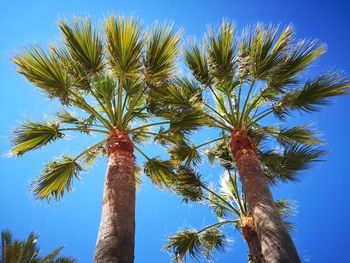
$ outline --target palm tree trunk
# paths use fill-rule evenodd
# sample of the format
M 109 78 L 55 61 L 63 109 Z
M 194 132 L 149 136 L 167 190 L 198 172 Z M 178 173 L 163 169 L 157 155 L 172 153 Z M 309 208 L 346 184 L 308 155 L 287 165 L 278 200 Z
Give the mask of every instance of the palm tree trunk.
M 254 219 L 250 216 L 246 216 L 248 217 L 244 217 L 240 220 L 241 222 L 241 227 L 242 235 L 244 239 L 247 243 L 249 248 L 249 262 L 256 263 L 266 263 L 262 253 L 261 245 L 259 240 L 258 235 L 255 229 Z
M 117 129 L 111 132 L 107 142 L 106 149 L 109 159 L 107 171 L 104 186 L 103 203 L 102 212 L 95 253 L 94 258 L 94 263 L 132 263 L 134 260 L 134 244 L 135 222 L 135 188 L 134 165 L 133 145 L 125 131 Z
M 254 144 L 252 140 L 244 130 L 234 130 L 230 142 L 230 149 L 234 157 L 239 173 L 244 193 L 248 203 L 251 215 L 253 217 L 258 236 L 260 241 L 262 252 L 266 262 L 271 263 L 292 263 L 301 262 L 293 242 L 286 228 L 275 204 L 265 176 L 263 173 L 260 162 L 256 154 Z

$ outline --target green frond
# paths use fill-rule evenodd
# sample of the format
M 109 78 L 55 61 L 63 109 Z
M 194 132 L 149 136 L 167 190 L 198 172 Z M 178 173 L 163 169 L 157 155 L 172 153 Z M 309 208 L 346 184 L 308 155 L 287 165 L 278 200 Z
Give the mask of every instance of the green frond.
M 11 153 L 17 155 L 15 156 L 20 156 L 29 151 L 37 149 L 44 146 L 49 143 L 65 136 L 60 130 L 60 127 L 58 123 L 53 123 L 41 121 L 35 122 L 27 121 L 29 122 L 24 122 L 20 124 L 20 128 L 18 128 L 13 131 L 14 135 L 10 137 L 12 137 L 12 144 L 15 146 L 11 149 Z
M 223 231 L 221 231 L 217 228 L 213 227 L 214 228 L 210 228 L 205 231 L 201 233 L 202 247 L 203 252 L 205 257 L 209 259 L 216 252 L 225 252 L 227 249 L 227 245 L 228 241 Z
M 297 83 L 296 76 L 304 71 L 309 67 L 312 62 L 321 56 L 325 53 L 326 49 L 325 45 L 321 44 L 317 41 L 301 40 L 291 47 L 288 48 L 286 53 L 283 58 L 281 63 L 278 64 L 271 72 L 271 77 L 268 81 L 270 86 L 275 87 L 279 87 L 291 84 Z
M 65 110 L 56 114 L 58 122 L 62 124 L 70 124 L 74 125 L 74 128 L 83 133 L 87 133 L 91 132 L 89 130 L 95 121 L 96 119 L 94 115 L 91 115 L 86 118 L 79 118 L 77 117 L 72 113 Z
M 296 175 L 302 171 L 308 169 L 315 162 L 320 161 L 320 157 L 322 157 L 326 152 L 317 147 L 305 145 L 297 144 L 293 144 L 286 147 L 282 153 L 278 153 L 273 151 L 261 152 L 259 156 L 262 163 L 264 172 L 271 184 L 272 183 L 276 183 L 279 181 L 284 182 L 297 180 Z
M 105 21 L 105 34 L 108 52 L 108 57 L 113 71 L 117 77 L 127 78 L 131 78 L 140 74 L 142 66 L 142 51 L 144 47 L 144 38 L 140 24 L 140 23 L 135 17 L 111 16 Z
M 169 242 L 163 247 L 164 249 L 169 251 L 173 251 L 174 255 L 175 262 L 180 263 L 182 263 L 184 258 L 185 257 L 187 253 L 193 258 L 197 260 L 200 254 L 201 250 L 201 244 L 200 237 L 196 230 L 194 229 L 192 230 L 183 230 L 179 231 L 174 235 L 170 237 L 169 238 Z
M 234 75 L 235 62 L 234 58 L 235 54 L 234 32 L 235 26 L 229 22 L 223 21 L 220 27 L 208 30 L 208 39 L 206 45 L 207 52 L 209 63 L 210 73 L 220 82 L 225 82 L 232 79 Z
M 116 91 L 117 84 L 115 79 L 111 76 L 108 74 L 100 74 L 94 77 L 92 81 L 93 86 L 95 89 L 99 98 L 103 100 L 106 106 L 112 108 L 112 102 L 114 98 Z
M 190 201 L 199 202 L 203 200 L 203 196 L 204 194 L 201 187 L 203 183 L 202 183 L 200 175 L 193 170 L 193 169 L 188 166 L 180 166 L 177 171 L 178 173 L 175 180 L 174 181 L 173 185 L 175 192 L 181 195 L 183 199 L 186 203 Z
M 95 73 L 101 70 L 104 66 L 103 61 L 103 48 L 102 41 L 98 33 L 96 28 L 91 25 L 90 19 L 74 18 L 71 27 L 64 21 L 60 21 L 59 26 L 62 32 L 64 42 L 70 54 L 72 59 L 77 63 L 81 64 L 87 74 Z
M 333 97 L 346 94 L 348 89 L 350 86 L 350 79 L 342 74 L 335 72 L 328 72 L 316 78 L 315 80 L 306 82 L 306 83 L 301 89 L 288 93 L 284 96 L 280 102 L 276 107 L 277 110 L 281 109 L 282 110 L 296 110 L 309 112 L 312 111 L 317 111 L 321 105 L 326 105 L 330 103 L 330 99 Z
M 207 58 L 205 52 L 198 45 L 193 43 L 189 43 L 188 47 L 184 52 L 184 58 L 185 62 L 198 82 L 199 82 L 205 87 L 209 86 L 212 83 L 211 78 L 209 74 L 209 68 Z
M 273 79 L 277 77 L 270 74 L 277 69 L 284 60 L 286 53 L 294 38 L 294 28 L 290 25 L 283 30 L 278 36 L 279 27 L 270 25 L 266 28 L 263 24 L 259 23 L 252 29 L 248 29 L 244 30 L 240 40 L 238 58 L 237 57 L 239 71 L 242 78 L 247 78 L 248 73 L 254 80 L 265 80 L 269 82 L 271 78 Z
M 306 126 L 295 126 L 290 128 L 283 126 L 276 127 L 270 126 L 264 126 L 257 129 L 258 134 L 260 131 L 264 135 L 271 136 L 275 138 L 280 144 L 284 145 L 298 143 L 308 145 L 318 145 L 323 142 L 319 139 L 318 140 L 319 134 L 315 130 L 311 129 Z
M 163 127 L 160 127 L 160 128 L 156 135 L 155 133 L 154 140 L 155 142 L 160 144 L 164 146 L 165 145 L 171 145 L 176 144 L 174 145 L 181 144 L 187 144 L 188 142 L 187 138 L 185 137 L 183 133 L 179 132 L 175 132 L 167 130 Z
M 184 162 L 188 165 L 192 164 L 195 165 L 201 162 L 201 156 L 197 148 L 193 143 L 189 144 L 185 142 L 181 144 L 176 144 L 167 151 L 171 154 L 171 159 L 175 160 L 177 162 Z
M 170 129 L 174 131 L 179 131 L 187 133 L 194 131 L 207 124 L 208 122 L 206 114 L 200 109 L 198 108 L 189 108 L 191 109 L 186 109 L 177 113 L 176 115 L 172 115 L 170 121 Z
M 71 191 L 72 187 L 72 182 L 75 177 L 79 179 L 78 174 L 84 169 L 76 161 L 76 160 L 66 156 L 62 156 L 61 160 L 55 161 L 48 163 L 40 176 L 32 182 L 33 187 L 32 191 L 36 197 L 40 200 L 45 198 L 49 201 L 53 197 L 57 200 L 64 196 L 65 191 Z
M 180 42 L 182 34 L 180 31 L 175 32 L 172 25 L 165 25 L 155 25 L 148 34 L 146 45 L 146 55 L 144 61 L 145 69 L 146 81 L 153 86 L 157 87 L 166 81 L 173 76 L 175 67 L 175 63 L 180 50 Z
M 173 162 L 168 160 L 162 160 L 158 158 L 153 158 L 148 160 L 147 160 L 144 166 L 144 173 L 150 178 L 152 182 L 160 188 L 162 189 L 165 188 L 170 188 L 172 183 L 175 179 L 174 166 Z
M 70 82 L 67 68 L 63 66 L 61 62 L 53 52 L 49 52 L 47 55 L 40 47 L 32 47 L 20 52 L 12 58 L 12 61 L 18 66 L 17 69 L 18 72 L 23 75 L 32 83 L 44 91 L 46 95 L 50 98 L 59 98 L 63 104 L 68 104 L 69 90 L 71 85 Z
M 175 261 L 181 263 L 184 259 L 187 253 L 194 259 L 199 260 L 199 255 L 203 255 L 205 258 L 210 259 L 213 253 L 220 251 L 226 251 L 228 240 L 222 231 L 214 227 L 211 227 L 202 232 L 194 229 L 190 230 L 182 230 L 178 231 L 175 235 L 169 237 L 169 242 L 162 248 L 173 252 Z

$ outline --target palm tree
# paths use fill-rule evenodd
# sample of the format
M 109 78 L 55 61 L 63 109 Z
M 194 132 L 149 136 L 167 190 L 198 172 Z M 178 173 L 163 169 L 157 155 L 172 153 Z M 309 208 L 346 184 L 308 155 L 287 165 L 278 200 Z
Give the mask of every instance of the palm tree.
M 266 174 L 254 140 L 254 133 L 269 138 L 269 145 L 282 151 L 293 149 L 293 143 L 312 144 L 318 143 L 317 134 L 305 126 L 288 127 L 285 123 L 292 113 L 301 113 L 318 111 L 321 105 L 329 104 L 331 97 L 345 94 L 347 89 L 350 85 L 349 79 L 339 72 L 329 71 L 311 79 L 305 79 L 304 73 L 313 61 L 325 53 L 325 46 L 316 41 L 302 40 L 296 41 L 293 27 L 289 25 L 281 31 L 277 27 L 258 24 L 253 28 L 244 30 L 240 38 L 234 38 L 234 25 L 229 22 L 223 21 L 221 26 L 209 29 L 203 46 L 192 42 L 184 52 L 185 61 L 195 79 L 185 80 L 186 84 L 190 84 L 196 88 L 195 102 L 197 111 L 201 110 L 208 120 L 209 126 L 218 128 L 224 133 L 212 141 L 225 139 L 238 170 L 244 192 L 251 215 L 254 220 L 264 257 L 267 262 L 300 262 L 297 251 L 278 211 L 269 188 Z M 195 157 L 195 147 L 190 144 L 177 146 L 183 148 L 182 158 Z M 283 164 L 276 159 L 270 166 L 275 165 L 283 169 Z M 280 125 L 270 125 L 277 121 Z M 175 98 L 174 105 L 178 102 Z M 167 109 L 167 105 L 162 106 Z
M 174 250 L 175 259 L 181 262 L 186 252 L 195 257 L 195 251 L 200 252 L 207 257 L 216 249 L 223 249 L 225 243 L 224 234 L 217 229 L 226 224 L 233 225 L 240 230 L 250 250 L 250 260 L 256 263 L 265 262 L 253 219 L 250 213 L 248 204 L 240 190 L 237 179 L 237 168 L 228 148 L 227 139 L 223 138 L 216 139 L 196 146 L 192 144 L 167 142 L 168 150 L 174 163 L 179 165 L 177 178 L 173 181 L 173 190 L 181 195 L 185 202 L 192 201 L 206 204 L 213 208 L 219 220 L 218 223 L 198 231 L 191 231 L 192 235 L 187 231 L 179 231 L 175 236 L 170 237 L 170 241 L 164 248 Z M 268 137 L 263 134 L 257 133 L 251 135 L 256 143 L 258 157 L 260 158 L 266 178 L 271 185 L 277 185 L 281 182 L 296 181 L 300 172 L 310 167 L 312 163 L 319 161 L 321 156 L 325 154 L 324 150 L 314 144 L 322 143 L 314 137 L 317 133 L 304 127 L 295 127 L 290 132 L 278 134 L 278 140 L 286 139 L 285 133 L 290 137 L 295 132 L 308 134 L 303 143 L 292 143 L 282 151 L 269 148 Z M 219 192 L 203 182 L 202 178 L 190 165 L 198 166 L 201 159 L 200 149 L 210 144 L 210 149 L 203 151 L 212 165 L 216 162 L 226 170 L 226 176 L 220 181 L 221 187 Z M 281 200 L 275 204 L 283 215 L 289 215 L 286 201 Z M 197 248 L 193 247 L 196 243 Z
M 199 174 L 189 167 L 181 167 L 179 170 L 179 176 L 176 181 L 175 186 L 175 191 L 182 195 L 184 202 L 192 201 L 207 205 L 211 208 L 218 219 L 217 223 L 207 226 L 200 230 L 192 229 L 179 230 L 175 235 L 169 237 L 169 241 L 163 248 L 167 250 L 172 251 L 176 262 L 182 262 L 187 254 L 197 260 L 200 253 L 209 260 L 215 251 L 225 251 L 229 242 L 229 240 L 220 228 L 226 225 L 231 226 L 240 231 L 249 248 L 248 261 L 254 263 L 265 263 L 261 249 L 261 245 L 254 224 L 254 220 L 250 214 L 249 208 L 245 199 L 239 188 L 236 171 L 227 170 L 220 181 L 220 187 L 218 190 L 213 187 L 204 183 Z M 293 215 L 291 204 L 287 199 L 276 201 L 276 205 L 290 230 L 292 229 L 292 225 L 284 219 Z
M 98 157 L 108 156 L 108 165 L 105 179 L 101 220 L 93 262 L 133 262 L 134 256 L 135 210 L 135 185 L 134 148 L 147 159 L 143 170 L 158 187 L 167 187 L 174 176 L 173 164 L 169 161 L 148 157 L 142 149 L 142 143 L 154 134 L 148 130 L 154 126 L 164 129 L 169 125 L 174 129 L 181 129 L 181 125 L 187 125 L 182 120 L 184 116 L 192 116 L 195 112 L 180 112 L 176 115 L 168 116 L 161 121 L 145 110 L 152 90 L 160 89 L 167 84 L 174 73 L 175 61 L 179 52 L 180 31 L 175 32 L 171 24 L 155 25 L 146 35 L 138 19 L 131 17 L 111 16 L 104 23 L 104 40 L 100 35 L 97 28 L 91 24 L 89 19 L 74 19 L 71 25 L 63 21 L 58 24 L 62 33 L 62 43 L 51 46 L 48 52 L 36 46 L 25 49 L 12 58 L 18 67 L 18 71 L 50 98 L 59 100 L 63 109 L 50 121 L 28 121 L 21 123 L 19 128 L 14 130 L 12 153 L 17 156 L 42 147 L 65 136 L 70 131 L 88 135 L 101 134 L 100 140 L 74 157 L 65 155 L 47 164 L 41 175 L 33 183 L 33 193 L 39 199 L 61 199 L 65 192 L 71 190 L 73 181 L 89 165 Z
M 1 252 L 0 263 L 73 263 L 77 261 L 73 258 L 69 257 L 64 257 L 60 256 L 63 246 L 56 249 L 44 257 L 39 257 L 40 250 L 37 243 L 38 236 L 35 232 L 30 233 L 28 237 L 24 241 L 18 240 L 13 240 L 11 232 L 4 229 L 1 233 L 1 245 L 2 247 Z

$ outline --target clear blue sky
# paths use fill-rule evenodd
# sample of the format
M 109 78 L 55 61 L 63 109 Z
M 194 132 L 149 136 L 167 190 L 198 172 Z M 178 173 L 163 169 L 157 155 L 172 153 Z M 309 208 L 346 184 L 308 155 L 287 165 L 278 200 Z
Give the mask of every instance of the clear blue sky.
M 76 153 L 82 143 L 86 147 L 89 139 L 72 137 L 60 143 L 55 143 L 44 149 L 26 155 L 20 159 L 2 157 L 10 148 L 7 136 L 18 122 L 24 118 L 38 119 L 57 110 L 57 105 L 44 98 L 16 72 L 9 58 L 15 51 L 33 42 L 45 45 L 58 39 L 57 21 L 60 17 L 69 19 L 74 15 L 88 15 L 99 21 L 111 13 L 133 14 L 141 17 L 146 25 L 156 21 L 174 21 L 176 27 L 182 27 L 187 37 L 194 36 L 201 37 L 207 26 L 224 18 L 230 18 L 241 27 L 260 21 L 267 23 L 295 24 L 299 38 L 317 38 L 328 44 L 328 52 L 316 65 L 316 70 L 327 69 L 334 66 L 350 74 L 350 23 L 349 18 L 350 4 L 343 0 L 295 0 L 291 1 L 271 0 L 191 1 L 131 0 L 125 1 L 59 0 L 48 0 L 24 1 L 2 1 L 0 16 L 0 70 L 1 88 L 0 105 L 1 109 L 0 128 L 0 228 L 12 229 L 16 237 L 23 238 L 33 229 L 41 234 L 40 243 L 43 254 L 62 244 L 66 245 L 65 254 L 76 257 L 83 263 L 90 263 L 92 258 L 100 216 L 103 184 L 106 162 L 102 161 L 87 173 L 82 175 L 82 181 L 74 183 L 74 191 L 70 193 L 59 203 L 38 203 L 29 193 L 29 181 L 39 174 L 44 164 L 63 152 Z M 319 113 L 307 116 L 303 120 L 315 123 L 327 142 L 326 146 L 330 151 L 325 162 L 319 164 L 309 171 L 301 175 L 302 181 L 297 184 L 289 184 L 274 190 L 275 196 L 297 200 L 298 213 L 295 219 L 297 229 L 293 236 L 297 247 L 304 262 L 350 262 L 349 243 L 350 229 L 347 224 L 350 220 L 349 159 L 350 96 L 336 99 L 333 105 L 325 108 Z M 179 198 L 164 191 L 160 191 L 146 179 L 137 194 L 136 233 L 136 263 L 148 263 L 169 262 L 169 254 L 160 251 L 166 237 L 183 225 L 201 227 L 215 220 L 205 207 L 181 205 Z M 229 232 L 234 241 L 228 254 L 217 256 L 214 262 L 246 262 L 246 246 L 237 232 Z M 206 167 L 207 174 L 214 181 L 218 178 L 220 170 Z M 152 156 L 157 154 L 157 148 L 148 145 Z M 295 118 L 293 122 L 301 121 Z

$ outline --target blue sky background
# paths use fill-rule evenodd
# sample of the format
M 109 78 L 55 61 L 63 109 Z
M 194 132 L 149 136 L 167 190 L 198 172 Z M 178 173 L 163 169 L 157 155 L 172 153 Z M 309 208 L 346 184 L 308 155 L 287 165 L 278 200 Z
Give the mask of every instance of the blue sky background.
M 1 115 L 0 122 L 0 229 L 8 228 L 19 238 L 24 238 L 32 229 L 40 233 L 40 245 L 44 254 L 60 245 L 65 244 L 64 254 L 76 257 L 83 263 L 91 262 L 100 218 L 102 192 L 106 161 L 100 161 L 93 169 L 82 175 L 82 181 L 74 183 L 74 191 L 66 195 L 60 203 L 36 202 L 29 192 L 29 181 L 39 174 L 45 163 L 62 153 L 77 153 L 82 145 L 86 147 L 91 140 L 84 137 L 71 137 L 60 143 L 54 143 L 43 149 L 26 155 L 20 159 L 3 157 L 10 148 L 8 136 L 19 121 L 25 118 L 37 119 L 58 111 L 58 106 L 45 98 L 21 76 L 17 74 L 8 57 L 31 42 L 45 46 L 58 39 L 57 22 L 59 18 L 69 19 L 74 15 L 89 15 L 95 20 L 100 20 L 112 13 L 117 13 L 137 15 L 148 25 L 155 21 L 173 21 L 177 28 L 183 28 L 186 37 L 196 36 L 200 39 L 209 24 L 227 18 L 236 22 L 240 28 L 258 21 L 285 25 L 291 22 L 296 26 L 298 38 L 317 38 L 328 44 L 328 53 L 315 64 L 314 72 L 336 67 L 350 74 L 349 19 L 350 4 L 343 0 L 303 1 L 253 0 L 209 1 L 164 1 L 159 0 L 137 1 L 46 0 L 24 1 L 2 1 L 0 13 L 0 80 L 2 92 L 0 98 Z M 293 236 L 297 247 L 304 262 L 350 262 L 349 243 L 350 230 L 348 223 L 350 219 L 349 200 L 349 135 L 350 119 L 349 110 L 350 96 L 336 99 L 332 106 L 326 107 L 319 113 L 292 119 L 292 123 L 313 122 L 321 132 L 329 153 L 326 160 L 301 175 L 301 183 L 289 184 L 273 190 L 276 198 L 290 198 L 296 201 L 299 211 L 294 220 L 297 228 Z M 182 205 L 178 197 L 158 189 L 146 179 L 137 194 L 135 263 L 169 262 L 169 254 L 160 251 L 166 237 L 184 225 L 199 228 L 216 221 L 206 207 Z M 233 240 L 229 253 L 218 255 L 213 262 L 246 262 L 246 247 L 238 233 L 228 230 Z M 219 177 L 220 169 L 205 166 L 206 175 L 214 182 Z M 147 144 L 149 155 L 156 156 L 158 148 Z

